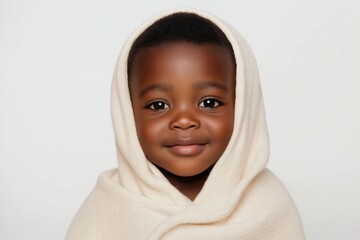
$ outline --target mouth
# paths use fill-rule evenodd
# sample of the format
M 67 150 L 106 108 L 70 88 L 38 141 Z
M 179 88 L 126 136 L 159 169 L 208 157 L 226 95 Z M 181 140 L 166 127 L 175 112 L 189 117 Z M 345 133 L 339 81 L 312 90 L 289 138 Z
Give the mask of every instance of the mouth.
M 186 157 L 198 155 L 200 153 L 204 150 L 207 144 L 208 143 L 198 141 L 191 138 L 181 138 L 176 140 L 169 144 L 166 144 L 165 147 L 173 154 L 179 156 Z

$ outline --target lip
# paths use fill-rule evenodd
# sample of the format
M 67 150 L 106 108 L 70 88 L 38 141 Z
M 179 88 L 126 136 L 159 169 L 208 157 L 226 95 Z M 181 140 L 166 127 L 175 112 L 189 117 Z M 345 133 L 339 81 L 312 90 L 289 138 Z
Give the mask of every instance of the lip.
M 207 143 L 205 142 L 200 141 L 193 138 L 178 138 L 174 140 L 167 144 L 165 144 L 165 147 L 173 154 L 179 156 L 193 156 L 198 154 L 202 152 L 205 148 Z
M 192 144 L 190 145 L 175 145 L 167 147 L 168 150 L 175 155 L 182 156 L 193 156 L 198 154 L 203 151 L 203 150 L 205 147 L 205 145 L 196 144 Z

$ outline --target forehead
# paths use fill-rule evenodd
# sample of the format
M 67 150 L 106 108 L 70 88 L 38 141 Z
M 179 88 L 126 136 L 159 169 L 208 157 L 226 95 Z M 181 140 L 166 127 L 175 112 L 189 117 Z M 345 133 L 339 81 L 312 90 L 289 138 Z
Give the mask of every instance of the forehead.
M 233 84 L 235 77 L 235 67 L 230 50 L 223 46 L 208 44 L 176 43 L 168 43 L 157 46 L 144 48 L 139 50 L 135 57 L 130 78 L 130 84 L 136 83 L 134 84 L 146 85 L 148 81 L 154 81 L 158 80 L 165 81 L 171 81 L 191 78 L 195 81 L 203 81 L 212 80 L 221 81 L 225 83 Z

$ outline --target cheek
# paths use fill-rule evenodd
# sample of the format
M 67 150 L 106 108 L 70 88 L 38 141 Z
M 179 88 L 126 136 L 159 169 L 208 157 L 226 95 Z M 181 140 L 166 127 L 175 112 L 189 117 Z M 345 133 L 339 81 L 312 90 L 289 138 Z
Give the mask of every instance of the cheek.
M 232 134 L 233 128 L 233 121 L 232 117 L 218 117 L 216 118 L 208 119 L 203 122 L 211 135 L 213 139 L 213 141 L 219 141 L 225 143 L 223 144 L 227 144 L 227 142 L 230 138 Z
M 136 125 L 137 133 L 142 146 L 145 142 L 148 146 L 157 142 L 161 139 L 161 135 L 164 131 L 167 125 L 165 121 L 158 119 L 151 119 L 151 120 L 144 118 L 140 119 Z

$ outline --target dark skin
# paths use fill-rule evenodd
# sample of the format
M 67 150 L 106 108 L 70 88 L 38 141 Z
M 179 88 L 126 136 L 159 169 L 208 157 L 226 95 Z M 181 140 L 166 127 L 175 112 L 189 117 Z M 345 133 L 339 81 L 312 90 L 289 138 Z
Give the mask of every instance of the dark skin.
M 173 186 L 190 199 L 194 200 L 202 188 L 212 168 L 224 151 L 230 139 L 233 129 L 235 94 L 235 67 L 232 60 L 230 51 L 226 48 L 221 46 L 208 44 L 199 45 L 190 43 L 167 43 L 154 47 L 150 47 L 139 50 L 135 57 L 129 80 L 130 93 L 138 138 L 145 155 L 149 161 L 156 165 Z

